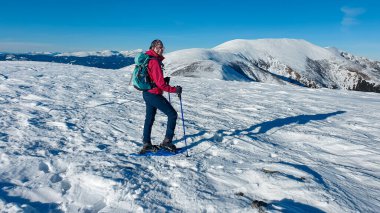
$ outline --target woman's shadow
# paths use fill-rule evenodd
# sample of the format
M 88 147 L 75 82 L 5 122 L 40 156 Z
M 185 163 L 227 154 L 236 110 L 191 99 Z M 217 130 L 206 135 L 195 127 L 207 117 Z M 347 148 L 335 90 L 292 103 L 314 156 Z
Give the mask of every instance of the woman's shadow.
M 197 141 L 194 141 L 181 149 L 186 150 L 193 148 L 203 142 L 208 141 L 214 141 L 216 134 L 218 138 L 223 138 L 226 136 L 238 136 L 243 133 L 255 140 L 257 135 L 265 133 L 272 129 L 281 127 L 292 124 L 298 124 L 303 125 L 312 121 L 324 120 L 330 117 L 345 113 L 347 111 L 337 111 L 335 112 L 322 114 L 306 115 L 301 115 L 293 116 L 285 118 L 280 118 L 270 121 L 266 121 L 249 127 L 245 129 L 239 129 L 232 132 L 232 133 L 227 130 L 218 130 L 215 135 L 208 138 L 205 137 Z M 185 136 L 188 138 L 192 138 L 201 136 L 205 135 L 208 131 L 203 130 L 195 134 Z M 180 138 L 177 142 L 184 140 L 184 138 Z M 259 129 L 256 133 L 253 131 Z
M 270 121 L 268 121 L 255 125 L 243 130 L 237 130 L 231 135 L 237 135 L 241 133 L 242 132 L 251 132 L 257 128 L 260 128 L 258 132 L 256 133 L 250 133 L 253 134 L 260 134 L 265 133 L 274 128 L 279 127 L 280 127 L 292 124 L 300 124 L 302 125 L 312 121 L 324 120 L 328 118 L 329 117 L 345 113 L 345 111 L 336 111 L 336 112 L 324 114 L 305 115 L 301 115 L 284 118 L 281 118 Z

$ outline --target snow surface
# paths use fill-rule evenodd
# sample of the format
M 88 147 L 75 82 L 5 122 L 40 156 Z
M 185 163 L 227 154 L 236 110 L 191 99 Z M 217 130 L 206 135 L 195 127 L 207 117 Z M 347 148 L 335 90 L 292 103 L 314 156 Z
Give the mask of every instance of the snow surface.
M 376 93 L 365 93 L 341 90 L 311 89 L 262 83 L 172 77 L 172 85 L 183 85 L 183 103 L 188 147 L 184 143 L 180 118 L 176 131 L 175 143 L 189 152 L 190 158 L 183 153 L 172 156 L 160 156 L 140 157 L 132 155 L 140 149 L 145 107 L 140 93 L 128 87 L 130 69 L 108 70 L 80 66 L 35 62 L 0 62 L 0 208 L 2 212 L 166 212 L 378 212 L 380 208 L 380 95 Z M 162 113 L 158 113 L 152 135 L 154 143 L 159 143 L 163 138 L 166 119 Z M 172 95 L 171 99 L 174 107 L 179 111 L 179 100 Z M 255 207 L 255 200 L 265 202 L 267 207 Z

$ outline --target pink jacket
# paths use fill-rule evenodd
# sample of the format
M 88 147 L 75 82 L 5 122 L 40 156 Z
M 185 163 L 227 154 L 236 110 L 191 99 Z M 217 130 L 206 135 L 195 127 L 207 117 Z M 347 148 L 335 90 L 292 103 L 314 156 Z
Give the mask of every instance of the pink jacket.
M 153 94 L 163 94 L 163 90 L 164 91 L 171 93 L 175 93 L 176 91 L 176 87 L 173 87 L 165 83 L 164 79 L 163 72 L 160 65 L 164 59 L 164 57 L 159 55 L 152 50 L 149 50 L 145 53 L 148 55 L 157 58 L 157 59 L 158 60 L 154 59 L 149 60 L 148 68 L 148 72 L 151 79 L 156 85 L 156 87 L 152 89 L 151 89 L 147 91 Z

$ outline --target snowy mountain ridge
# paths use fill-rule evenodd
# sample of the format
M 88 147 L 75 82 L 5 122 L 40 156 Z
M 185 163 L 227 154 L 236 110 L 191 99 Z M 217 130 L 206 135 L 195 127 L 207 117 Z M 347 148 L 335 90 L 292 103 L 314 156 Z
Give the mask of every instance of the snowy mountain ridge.
M 137 50 L 125 51 L 106 50 L 100 51 L 89 51 L 73 52 L 69 52 L 57 54 L 56 56 L 70 56 L 83 57 L 94 56 L 105 57 L 116 56 L 120 55 L 126 57 L 134 57 L 137 53 L 142 52 L 142 49 L 135 49 Z
M 314 88 L 336 88 L 352 90 L 380 92 L 380 62 L 371 61 L 362 57 L 356 57 L 350 54 L 338 51 L 336 48 L 323 48 L 303 40 L 291 39 L 265 39 L 249 40 L 238 39 L 226 42 L 211 49 L 189 49 L 172 52 L 166 55 L 167 59 L 165 63 L 169 74 L 173 75 L 177 75 L 214 78 L 228 80 L 244 80 L 282 84 L 294 84 Z

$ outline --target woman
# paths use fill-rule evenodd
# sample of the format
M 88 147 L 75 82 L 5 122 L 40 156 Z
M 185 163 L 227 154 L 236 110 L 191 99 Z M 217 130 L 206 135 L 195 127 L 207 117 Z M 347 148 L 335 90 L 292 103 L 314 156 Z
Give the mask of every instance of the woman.
M 167 126 L 165 137 L 163 141 L 159 146 L 170 151 L 175 152 L 176 148 L 172 141 L 176 124 L 177 117 L 177 113 L 172 106 L 163 95 L 163 91 L 171 93 L 176 93 L 181 96 L 182 91 L 182 87 L 178 86 L 174 87 L 170 86 L 169 83 L 170 78 L 164 78 L 162 69 L 163 65 L 162 61 L 164 60 L 163 53 L 165 48 L 161 40 L 156 39 L 152 42 L 149 50 L 145 53 L 151 57 L 148 64 L 148 70 L 149 76 L 155 85 L 155 87 L 147 91 L 143 91 L 143 98 L 146 104 L 146 114 L 144 126 L 143 137 L 143 147 L 139 154 L 143 154 L 149 152 L 153 152 L 157 151 L 159 147 L 152 145 L 151 138 L 151 134 L 152 128 L 157 110 L 158 109 L 164 113 L 168 117 Z

